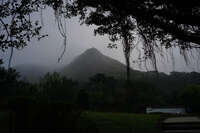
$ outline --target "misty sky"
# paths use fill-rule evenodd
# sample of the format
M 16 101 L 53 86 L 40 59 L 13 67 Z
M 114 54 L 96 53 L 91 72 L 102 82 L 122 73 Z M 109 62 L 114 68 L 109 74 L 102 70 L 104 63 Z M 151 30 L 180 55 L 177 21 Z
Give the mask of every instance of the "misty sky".
M 37 39 L 31 41 L 28 46 L 21 50 L 15 50 L 12 62 L 12 66 L 23 64 L 39 64 L 51 67 L 60 67 L 71 62 L 75 57 L 79 55 L 87 49 L 94 47 L 103 53 L 103 54 L 118 60 L 124 64 L 124 57 L 122 47 L 118 47 L 118 49 L 111 49 L 107 48 L 107 44 L 109 43 L 109 39 L 105 36 L 94 36 L 93 30 L 95 26 L 88 27 L 85 25 L 81 25 L 76 17 L 67 21 L 67 50 L 60 63 L 57 62 L 58 58 L 62 52 L 63 48 L 62 43 L 63 45 L 63 39 L 58 30 L 53 12 L 51 9 L 46 9 L 48 10 L 43 11 L 43 17 L 44 25 L 42 31 L 43 34 L 48 34 L 48 37 L 44 38 L 38 42 Z M 164 72 L 169 72 L 174 70 L 179 71 L 199 71 L 198 61 L 194 61 L 189 63 L 191 65 L 185 65 L 183 57 L 181 57 L 178 50 L 174 50 L 175 63 L 174 67 L 169 55 L 164 59 L 157 58 L 159 62 L 158 65 L 158 70 Z M 6 66 L 8 61 L 9 51 L 3 54 L 0 50 L 0 54 L 3 58 Z M 137 64 L 132 64 L 133 69 L 140 69 L 145 70 L 144 67 L 139 68 Z M 133 58 L 136 56 L 133 52 L 132 57 Z M 39 15 L 36 17 L 40 19 Z

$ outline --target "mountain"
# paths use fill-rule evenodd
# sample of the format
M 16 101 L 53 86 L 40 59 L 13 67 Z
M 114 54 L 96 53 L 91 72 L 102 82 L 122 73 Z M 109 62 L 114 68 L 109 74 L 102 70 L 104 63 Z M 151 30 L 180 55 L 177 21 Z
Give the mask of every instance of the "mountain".
M 48 69 L 48 67 L 40 65 L 30 64 L 23 64 L 15 66 L 12 68 L 16 69 L 17 73 L 18 71 L 21 77 L 21 79 L 24 79 L 31 82 L 35 82 L 39 81 L 40 77 L 44 76 L 46 73 L 50 71 L 50 69 Z
M 63 75 L 64 75 L 73 79 L 84 81 L 87 81 L 89 77 L 90 77 L 98 73 L 103 73 L 107 75 L 114 76 L 120 78 L 125 77 L 126 71 L 126 66 L 120 62 L 116 60 L 102 54 L 101 52 L 94 48 L 90 48 L 76 58 L 68 65 L 64 67 L 62 71 Z
M 103 73 L 109 76 L 113 76 L 119 79 L 125 79 L 126 77 L 126 66 L 122 63 L 116 60 L 104 55 L 96 49 L 92 48 L 87 50 L 83 53 L 77 57 L 68 65 L 56 71 L 67 77 L 75 80 L 84 81 L 88 81 L 88 78 L 98 73 Z M 150 83 L 164 92 L 171 92 L 172 90 L 176 90 L 180 88 L 182 88 L 186 85 L 191 84 L 200 84 L 200 73 L 194 72 L 189 73 L 181 72 L 172 72 L 168 75 L 164 73 L 160 73 L 162 72 L 157 73 L 154 71 L 144 72 L 131 69 L 131 78 L 137 81 L 141 81 Z M 31 82 L 34 82 L 39 81 L 40 78 L 48 72 L 52 72 L 56 70 L 47 66 L 38 65 L 30 64 L 25 64 L 23 65 L 19 65 L 14 67 L 20 74 L 22 77 L 22 79 L 25 79 Z

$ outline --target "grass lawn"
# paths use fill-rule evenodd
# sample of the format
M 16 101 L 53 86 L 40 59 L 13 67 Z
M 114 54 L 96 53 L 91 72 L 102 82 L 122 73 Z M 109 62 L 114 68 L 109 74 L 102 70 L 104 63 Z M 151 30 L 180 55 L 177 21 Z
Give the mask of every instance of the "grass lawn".
M 84 133 L 97 132 L 98 130 L 98 133 L 158 133 L 160 132 L 158 123 L 161 116 L 157 115 L 135 114 L 127 113 L 113 113 L 93 112 L 84 112 L 81 117 L 81 119 L 79 122 L 79 131 Z
M 159 128 L 159 124 L 158 124 L 160 117 L 159 115 L 151 115 L 141 114 L 121 113 L 114 113 L 94 112 L 83 112 L 76 128 L 78 133 L 158 133 L 160 132 Z M 9 131 L 9 113 L 7 112 L 0 112 L 0 133 L 8 133 Z

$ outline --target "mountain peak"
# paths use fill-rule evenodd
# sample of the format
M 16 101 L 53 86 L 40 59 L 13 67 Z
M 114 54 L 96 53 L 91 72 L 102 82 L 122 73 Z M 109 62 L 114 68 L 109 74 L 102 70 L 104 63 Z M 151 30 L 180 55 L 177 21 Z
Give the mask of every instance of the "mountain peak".
M 102 56 L 102 53 L 97 49 L 93 47 L 93 48 L 88 49 L 83 53 L 87 54 L 91 54 L 94 55 L 101 54 Z
M 90 48 L 83 53 L 70 63 L 68 66 L 64 67 L 63 74 L 73 79 L 85 81 L 83 80 L 88 80 L 89 77 L 93 76 L 98 73 L 103 73 L 112 76 L 116 76 L 116 74 L 119 78 L 122 74 L 124 74 L 126 69 L 125 65 L 116 60 L 113 59 L 103 54 L 98 50 L 95 48 Z

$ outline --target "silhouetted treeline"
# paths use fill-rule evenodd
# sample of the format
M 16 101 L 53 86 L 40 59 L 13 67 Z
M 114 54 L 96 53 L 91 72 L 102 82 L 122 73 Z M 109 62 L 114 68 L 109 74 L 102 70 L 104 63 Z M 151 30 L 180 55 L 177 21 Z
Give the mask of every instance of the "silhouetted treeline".
M 5 69 L 0 66 L 0 111 L 5 110 L 9 112 L 10 124 L 11 122 L 9 129 L 14 130 L 16 133 L 21 132 L 39 132 L 46 133 L 53 132 L 51 133 L 60 132 L 76 132 L 77 130 L 76 126 L 83 110 L 114 112 L 126 112 L 145 113 L 145 108 L 148 106 L 182 106 L 187 108 L 192 112 L 200 112 L 200 85 L 199 81 L 200 73 L 180 73 L 174 72 L 169 75 L 161 74 L 156 76 L 156 74 L 152 72 L 152 73 L 132 81 L 128 86 L 126 80 L 121 80 L 102 74 L 97 74 L 90 78 L 89 82 L 80 83 L 64 77 L 57 73 L 48 73 L 42 78 L 41 78 L 39 83 L 34 84 L 19 80 L 19 75 L 14 69 Z
M 8 103 L 9 99 L 16 97 L 30 97 L 30 98 L 40 102 L 62 102 L 67 103 L 74 104 L 85 110 L 105 111 L 132 112 L 144 112 L 146 107 L 149 106 L 155 107 L 160 106 L 182 106 L 193 107 L 193 110 L 199 110 L 200 100 L 200 87 L 199 89 L 200 81 L 200 74 L 195 72 L 190 73 L 174 72 L 168 75 L 161 73 L 157 74 L 153 72 L 148 72 L 142 76 L 138 77 L 137 80 L 132 80 L 131 84 L 127 85 L 125 80 L 120 80 L 113 77 L 102 74 L 97 74 L 90 78 L 88 82 L 82 83 L 67 78 L 62 76 L 56 72 L 52 74 L 48 73 L 43 77 L 41 78 L 39 83 L 34 84 L 19 80 L 19 74 L 15 70 L 11 69 L 7 70 L 2 67 L 0 69 L 0 76 L 1 88 L 0 92 L 1 98 L 1 103 Z

